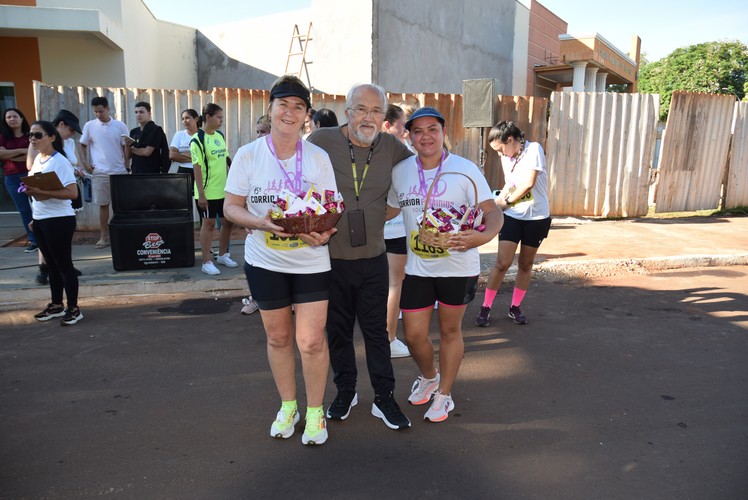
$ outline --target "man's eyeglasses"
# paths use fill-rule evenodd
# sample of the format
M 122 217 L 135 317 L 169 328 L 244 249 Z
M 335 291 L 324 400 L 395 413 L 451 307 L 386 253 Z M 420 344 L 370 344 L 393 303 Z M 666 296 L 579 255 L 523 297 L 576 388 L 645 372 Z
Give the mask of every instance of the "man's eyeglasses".
M 375 118 L 380 118 L 384 116 L 385 112 L 380 109 L 367 110 L 364 106 L 358 106 L 353 108 L 348 108 L 348 110 L 352 112 L 352 114 L 359 117 L 364 116 L 371 116 Z
M 46 134 L 45 134 L 41 132 L 30 132 L 28 135 L 29 139 L 33 138 L 37 140 L 39 140 L 43 138 Z

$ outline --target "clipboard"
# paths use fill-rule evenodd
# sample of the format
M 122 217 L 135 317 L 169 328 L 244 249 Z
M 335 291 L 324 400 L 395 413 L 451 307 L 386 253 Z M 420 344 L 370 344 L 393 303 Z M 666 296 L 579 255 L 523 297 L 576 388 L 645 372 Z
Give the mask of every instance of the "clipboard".
M 45 191 L 55 191 L 65 189 L 59 178 L 55 172 L 47 172 L 45 173 L 39 173 L 29 176 L 19 178 L 26 186 L 30 186 Z

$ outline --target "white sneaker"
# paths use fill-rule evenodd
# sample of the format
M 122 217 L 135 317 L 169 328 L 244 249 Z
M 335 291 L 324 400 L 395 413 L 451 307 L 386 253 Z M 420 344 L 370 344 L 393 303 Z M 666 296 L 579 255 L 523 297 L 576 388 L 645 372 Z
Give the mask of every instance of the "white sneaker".
M 220 272 L 212 262 L 209 261 L 202 264 L 202 269 L 201 267 L 202 272 L 207 274 L 210 275 L 217 275 L 221 274 Z
M 450 395 L 445 395 L 438 391 L 434 396 L 433 401 L 429 409 L 424 416 L 424 419 L 432 422 L 441 422 L 447 419 L 448 413 L 454 409 L 454 402 Z
M 430 400 L 432 395 L 438 391 L 440 380 L 440 375 L 437 371 L 436 377 L 432 379 L 427 379 L 421 375 L 417 378 L 412 387 L 411 394 L 408 399 L 409 402 L 414 405 L 420 405 L 428 403 Z
M 391 354 L 391 358 L 400 358 L 409 357 L 410 353 L 408 348 L 403 342 L 396 338 L 390 343 Z
M 259 307 L 256 301 L 251 297 L 242 299 L 243 307 L 240 313 L 244 315 L 249 315 L 257 311 Z
M 224 265 L 231 268 L 234 268 L 238 266 L 238 264 L 230 258 L 230 253 L 226 252 L 224 255 L 220 255 L 216 257 L 216 258 L 217 263 Z
M 272 437 L 286 439 L 292 436 L 295 430 L 295 425 L 299 422 L 300 418 L 298 411 L 294 410 L 292 414 L 281 409 L 277 414 L 276 419 L 271 426 L 270 434 Z

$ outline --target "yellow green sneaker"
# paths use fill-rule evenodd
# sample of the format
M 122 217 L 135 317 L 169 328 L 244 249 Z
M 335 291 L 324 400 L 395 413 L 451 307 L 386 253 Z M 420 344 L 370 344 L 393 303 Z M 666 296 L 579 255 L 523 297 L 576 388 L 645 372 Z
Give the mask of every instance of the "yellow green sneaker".
M 305 429 L 302 438 L 302 443 L 305 445 L 320 445 L 326 442 L 328 438 L 328 433 L 326 427 L 326 422 L 323 411 L 320 406 L 319 410 L 312 411 L 308 410 L 307 412 Z
M 292 436 L 295 429 L 295 425 L 299 422 L 300 418 L 298 411 L 294 408 L 293 410 L 287 410 L 283 408 L 277 413 L 276 419 L 271 426 L 270 435 L 273 437 L 286 439 Z

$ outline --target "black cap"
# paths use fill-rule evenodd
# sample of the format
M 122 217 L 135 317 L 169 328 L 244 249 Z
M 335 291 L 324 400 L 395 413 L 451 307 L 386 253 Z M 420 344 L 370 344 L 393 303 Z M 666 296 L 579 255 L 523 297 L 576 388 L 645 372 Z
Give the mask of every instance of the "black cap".
M 71 127 L 74 131 L 80 134 L 82 133 L 78 117 L 71 112 L 63 109 L 59 111 L 57 115 L 52 122 L 55 126 L 61 122 L 63 122 L 67 125 Z
M 311 108 L 310 93 L 306 87 L 297 83 L 290 81 L 285 81 L 272 88 L 270 96 L 271 100 L 284 97 L 297 97 L 301 99 L 306 103 L 307 109 Z

